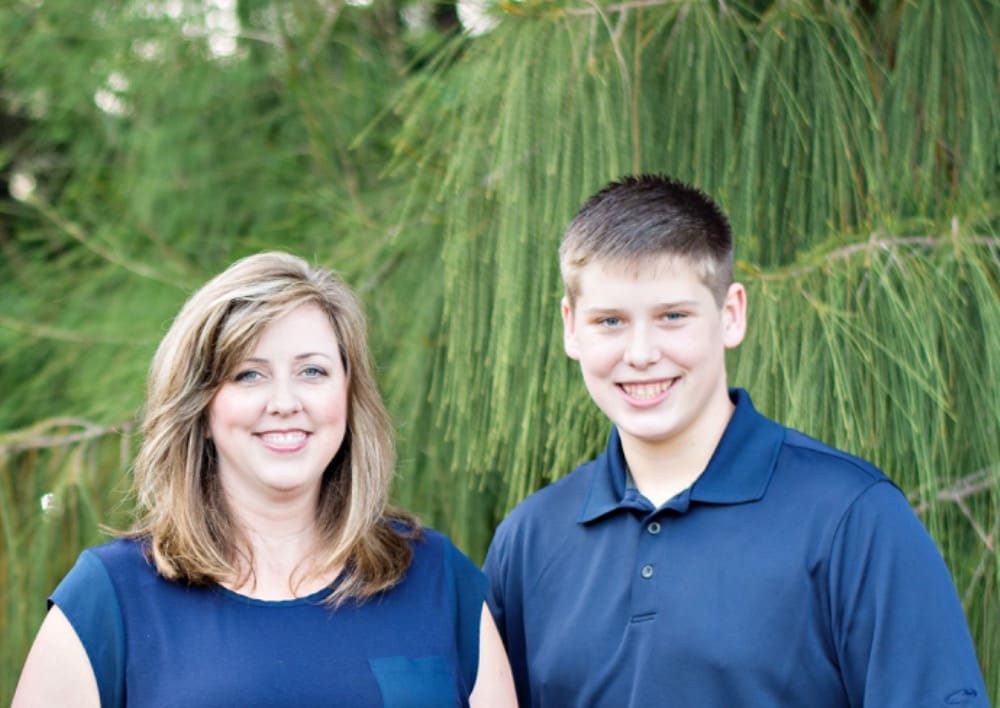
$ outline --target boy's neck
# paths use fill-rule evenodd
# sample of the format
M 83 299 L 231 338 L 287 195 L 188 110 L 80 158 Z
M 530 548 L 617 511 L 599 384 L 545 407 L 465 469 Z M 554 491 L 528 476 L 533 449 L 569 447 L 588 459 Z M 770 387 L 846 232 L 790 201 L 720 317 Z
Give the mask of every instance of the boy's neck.
M 623 455 L 636 488 L 657 508 L 674 496 L 691 486 L 704 471 L 718 446 L 735 408 L 727 395 L 720 415 L 706 417 L 707 423 L 670 440 L 647 442 L 621 433 Z

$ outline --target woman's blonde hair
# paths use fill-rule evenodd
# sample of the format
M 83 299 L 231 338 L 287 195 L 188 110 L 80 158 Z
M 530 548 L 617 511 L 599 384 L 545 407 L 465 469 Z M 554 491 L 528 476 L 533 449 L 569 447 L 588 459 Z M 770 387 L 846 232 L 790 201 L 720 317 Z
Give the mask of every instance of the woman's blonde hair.
M 187 301 L 158 347 L 149 374 L 142 443 L 134 467 L 134 489 L 139 517 L 127 536 L 144 539 L 158 572 L 168 579 L 196 584 L 251 578 L 250 549 L 226 505 L 218 479 L 215 450 L 208 436 L 208 408 L 216 392 L 252 350 L 263 329 L 271 322 L 305 303 L 317 304 L 328 316 L 337 338 L 348 381 L 348 424 L 343 443 L 324 473 L 315 515 L 321 542 L 312 570 L 321 576 L 344 566 L 342 578 L 328 599 L 335 604 L 347 598 L 364 599 L 397 583 L 407 569 L 412 553 L 406 538 L 420 534 L 416 519 L 387 506 L 395 459 L 392 427 L 377 388 L 367 340 L 365 314 L 353 293 L 333 272 L 310 267 L 304 260 L 282 252 L 266 252 L 241 259 L 203 286 Z

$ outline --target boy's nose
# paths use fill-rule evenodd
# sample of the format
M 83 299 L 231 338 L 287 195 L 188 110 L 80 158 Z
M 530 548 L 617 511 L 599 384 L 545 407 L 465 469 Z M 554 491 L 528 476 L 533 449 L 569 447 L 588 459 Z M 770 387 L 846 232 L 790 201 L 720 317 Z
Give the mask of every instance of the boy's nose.
M 623 358 L 626 364 L 638 368 L 645 368 L 657 362 L 661 357 L 661 352 L 648 331 L 640 327 L 633 331 L 626 347 Z

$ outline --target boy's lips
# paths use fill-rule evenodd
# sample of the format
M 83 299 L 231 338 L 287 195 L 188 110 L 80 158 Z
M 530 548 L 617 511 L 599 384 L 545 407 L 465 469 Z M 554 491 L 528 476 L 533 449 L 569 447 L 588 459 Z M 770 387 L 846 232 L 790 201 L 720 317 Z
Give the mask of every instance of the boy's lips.
M 622 382 L 617 385 L 633 403 L 642 404 L 656 404 L 663 400 L 678 378 L 670 378 L 653 381 L 633 382 Z

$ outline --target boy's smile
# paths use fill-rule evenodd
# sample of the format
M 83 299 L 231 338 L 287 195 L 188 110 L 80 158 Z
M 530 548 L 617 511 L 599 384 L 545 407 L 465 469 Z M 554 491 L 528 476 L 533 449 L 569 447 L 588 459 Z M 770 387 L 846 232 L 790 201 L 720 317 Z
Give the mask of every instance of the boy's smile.
M 669 466 L 671 454 L 705 449 L 710 456 L 731 414 L 725 367 L 725 350 L 740 343 L 745 330 L 745 292 L 740 284 L 731 285 L 721 308 L 700 278 L 697 268 L 683 258 L 664 256 L 642 265 L 589 263 L 579 271 L 579 293 L 573 308 L 565 298 L 562 307 L 566 353 L 579 362 L 586 386 L 596 404 L 618 428 L 627 458 L 631 449 L 644 455 L 654 452 Z
M 625 395 L 632 401 L 633 405 L 640 407 L 654 406 L 666 398 L 668 392 L 676 379 L 670 379 L 653 382 L 641 382 L 628 383 L 624 382 L 619 384 Z

